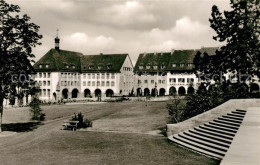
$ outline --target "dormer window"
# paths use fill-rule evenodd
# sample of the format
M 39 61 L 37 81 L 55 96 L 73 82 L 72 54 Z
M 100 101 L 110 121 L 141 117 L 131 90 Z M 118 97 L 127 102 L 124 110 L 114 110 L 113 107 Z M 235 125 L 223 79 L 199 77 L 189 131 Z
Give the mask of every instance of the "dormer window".
M 90 64 L 89 69 L 93 69 L 94 67 L 95 66 L 91 65 Z
M 98 69 L 102 69 L 104 67 L 102 65 L 98 65 Z
M 176 64 L 172 64 L 172 67 L 176 67 Z
M 154 67 L 153 65 L 153 69 L 157 69 L 158 67 L 156 64 Z
M 161 69 L 164 69 L 165 67 L 165 65 L 163 63 L 161 66 Z
M 188 67 L 192 67 L 194 65 L 190 63 L 189 62 Z
M 146 69 L 150 69 L 150 65 L 148 65 L 147 64 Z
M 75 65 L 74 66 L 73 64 L 72 69 L 75 69 Z
M 143 66 L 139 66 L 139 69 L 143 69 Z
M 66 65 L 66 68 L 69 68 L 69 65 Z
M 42 65 L 40 63 L 39 68 L 42 68 Z
M 180 64 L 180 67 L 184 67 L 184 64 Z
M 112 64 L 108 64 L 107 67 L 107 69 L 112 69 Z
M 49 64 L 45 64 L 47 65 L 44 67 L 49 68 Z

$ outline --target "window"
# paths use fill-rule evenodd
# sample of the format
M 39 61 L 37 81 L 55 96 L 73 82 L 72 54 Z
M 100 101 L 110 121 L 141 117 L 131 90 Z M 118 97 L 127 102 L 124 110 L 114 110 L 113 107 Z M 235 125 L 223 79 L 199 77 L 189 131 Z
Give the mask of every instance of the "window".
M 106 81 L 106 85 L 107 87 L 111 84 L 110 83 L 109 81 Z
M 46 78 L 46 73 L 43 73 L 43 78 Z
M 165 84 L 165 80 L 162 80 L 162 84 Z
M 50 78 L 50 73 L 49 74 L 48 72 L 47 77 Z
M 39 65 L 39 68 L 42 68 L 42 65 Z
M 165 65 L 163 63 L 161 66 L 161 69 L 164 69 L 165 67 Z
M 148 80 L 144 80 L 144 83 L 147 84 L 148 82 Z
M 48 89 L 47 92 L 47 96 L 50 97 L 50 89 Z
M 107 67 L 107 69 L 112 69 L 112 65 L 110 64 L 108 64 Z
M 170 78 L 169 81 L 171 83 L 176 83 L 176 78 Z
M 141 80 L 138 80 L 138 84 L 141 84 Z
M 105 74 L 103 72 L 101 75 L 101 79 L 105 79 Z
M 91 65 L 87 68 L 92 69 L 95 67 L 92 65 Z
M 92 86 L 95 86 L 95 81 L 92 81 Z
M 46 81 L 43 81 L 43 86 L 46 86 Z
M 50 86 L 50 81 L 48 81 L 48 86 Z
M 184 67 L 184 64 L 180 64 L 180 67 Z
M 148 65 L 147 64 L 146 69 L 150 69 L 150 65 Z
M 91 79 L 91 74 L 88 74 L 88 79 Z
M 42 81 L 39 81 L 39 85 L 42 86 Z
M 100 79 L 100 74 L 97 74 L 97 79 Z
M 100 86 L 100 81 L 97 81 L 97 86 Z
M 110 74 L 108 72 L 106 75 L 106 79 L 109 79 L 110 78 Z
M 154 80 L 151 80 L 151 84 L 154 84 Z
M 111 79 L 114 79 L 115 78 L 115 74 L 113 73 L 112 72 Z
M 158 80 L 158 84 L 161 84 L 161 80 Z
M 49 68 L 49 64 L 46 64 L 46 68 Z
M 176 67 L 176 64 L 172 64 L 172 67 Z
M 39 78 L 42 78 L 42 73 L 39 73 Z
M 86 74 L 83 74 L 83 79 L 86 79 Z
M 178 78 L 178 82 L 180 83 L 184 83 L 185 81 L 185 79 L 183 78 Z
M 46 89 L 43 89 L 43 96 L 46 97 Z
M 95 74 L 92 74 L 92 79 L 95 79 Z
M 194 80 L 193 78 L 187 78 L 187 83 L 191 83 L 195 81 Z
M 143 69 L 143 66 L 139 66 L 139 69 Z
M 88 84 L 86 85 L 91 86 L 91 81 L 88 81 Z
M 104 67 L 102 65 L 98 65 L 98 69 L 102 69 Z
M 111 83 L 112 88 L 113 87 L 115 86 L 115 82 L 113 80 Z
M 153 66 L 153 69 L 157 69 L 159 67 L 157 66 Z
M 188 67 L 192 67 L 194 65 L 190 63 L 189 62 Z
M 102 81 L 101 84 L 101 86 L 105 86 L 105 81 Z
M 83 81 L 83 86 L 86 86 L 86 81 Z

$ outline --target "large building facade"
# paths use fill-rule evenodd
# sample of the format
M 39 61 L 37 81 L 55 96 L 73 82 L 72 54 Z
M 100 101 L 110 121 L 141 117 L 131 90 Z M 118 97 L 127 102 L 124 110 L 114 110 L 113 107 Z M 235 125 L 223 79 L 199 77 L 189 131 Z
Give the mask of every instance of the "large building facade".
M 133 66 L 130 58 L 128 54 L 110 54 L 88 55 L 84 55 L 81 53 L 63 50 L 59 49 L 59 39 L 55 38 L 55 48 L 48 51 L 39 61 L 35 63 L 34 67 L 37 73 L 34 77 L 35 81 L 39 84 L 41 90 L 40 95 L 40 99 L 44 100 L 53 101 L 64 99 L 91 97 L 108 97 L 116 95 L 128 95 L 132 90 L 134 81 L 133 80 Z
M 177 94 L 180 95 L 184 95 L 195 92 L 198 87 L 200 82 L 194 73 L 194 68 L 193 59 L 199 50 L 202 54 L 206 52 L 210 56 L 214 56 L 217 48 L 211 47 L 192 50 L 173 50 L 170 52 L 141 53 L 134 67 L 128 54 L 110 54 L 88 55 L 83 55 L 82 53 L 63 50 L 59 49 L 59 38 L 55 38 L 55 48 L 48 51 L 34 66 L 37 73 L 35 76 L 35 80 L 41 89 L 40 98 L 41 100 L 56 101 L 62 99 L 89 98 L 90 97 L 106 97 L 127 95 L 144 96 L 150 95 L 153 96 L 161 96 Z M 251 84 L 251 90 L 259 92 L 259 80 L 256 78 L 255 83 Z

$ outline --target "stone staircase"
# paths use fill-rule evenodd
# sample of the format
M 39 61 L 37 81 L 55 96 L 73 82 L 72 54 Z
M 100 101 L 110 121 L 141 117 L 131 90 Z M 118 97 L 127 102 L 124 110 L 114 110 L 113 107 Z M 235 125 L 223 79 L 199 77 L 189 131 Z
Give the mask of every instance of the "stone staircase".
M 207 122 L 196 127 L 183 132 L 178 133 L 168 137 L 170 140 L 178 145 L 213 158 L 217 159 L 222 160 L 230 146 L 234 137 L 236 134 L 241 124 L 246 113 L 246 110 L 235 110 L 209 122 Z

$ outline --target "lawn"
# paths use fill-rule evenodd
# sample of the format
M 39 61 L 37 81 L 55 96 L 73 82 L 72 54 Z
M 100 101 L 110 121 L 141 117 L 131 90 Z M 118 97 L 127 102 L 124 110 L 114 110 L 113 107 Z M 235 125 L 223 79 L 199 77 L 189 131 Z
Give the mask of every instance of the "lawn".
M 168 142 L 167 138 L 162 136 L 147 135 L 146 132 L 152 131 L 164 126 L 167 122 L 168 113 L 165 102 L 152 102 L 146 107 L 144 102 L 125 102 L 123 103 L 107 103 L 95 105 L 88 104 L 68 105 L 62 105 L 42 106 L 43 110 L 46 115 L 47 122 L 43 125 L 39 125 L 38 129 L 28 132 L 20 132 L 12 136 L 0 138 L 0 160 L 1 164 L 7 164 L 11 165 L 22 164 L 115 164 L 220 164 L 215 160 L 206 157 L 179 147 Z M 70 116 L 78 112 L 82 112 L 84 116 L 93 121 L 93 128 L 94 132 L 82 131 L 76 131 L 76 132 L 60 130 L 63 120 L 53 120 L 61 117 Z M 26 113 L 26 108 L 20 109 L 10 109 L 6 111 L 4 115 L 15 114 L 14 116 L 25 121 L 29 113 Z M 5 121 L 9 120 L 16 121 L 11 117 L 6 117 Z

